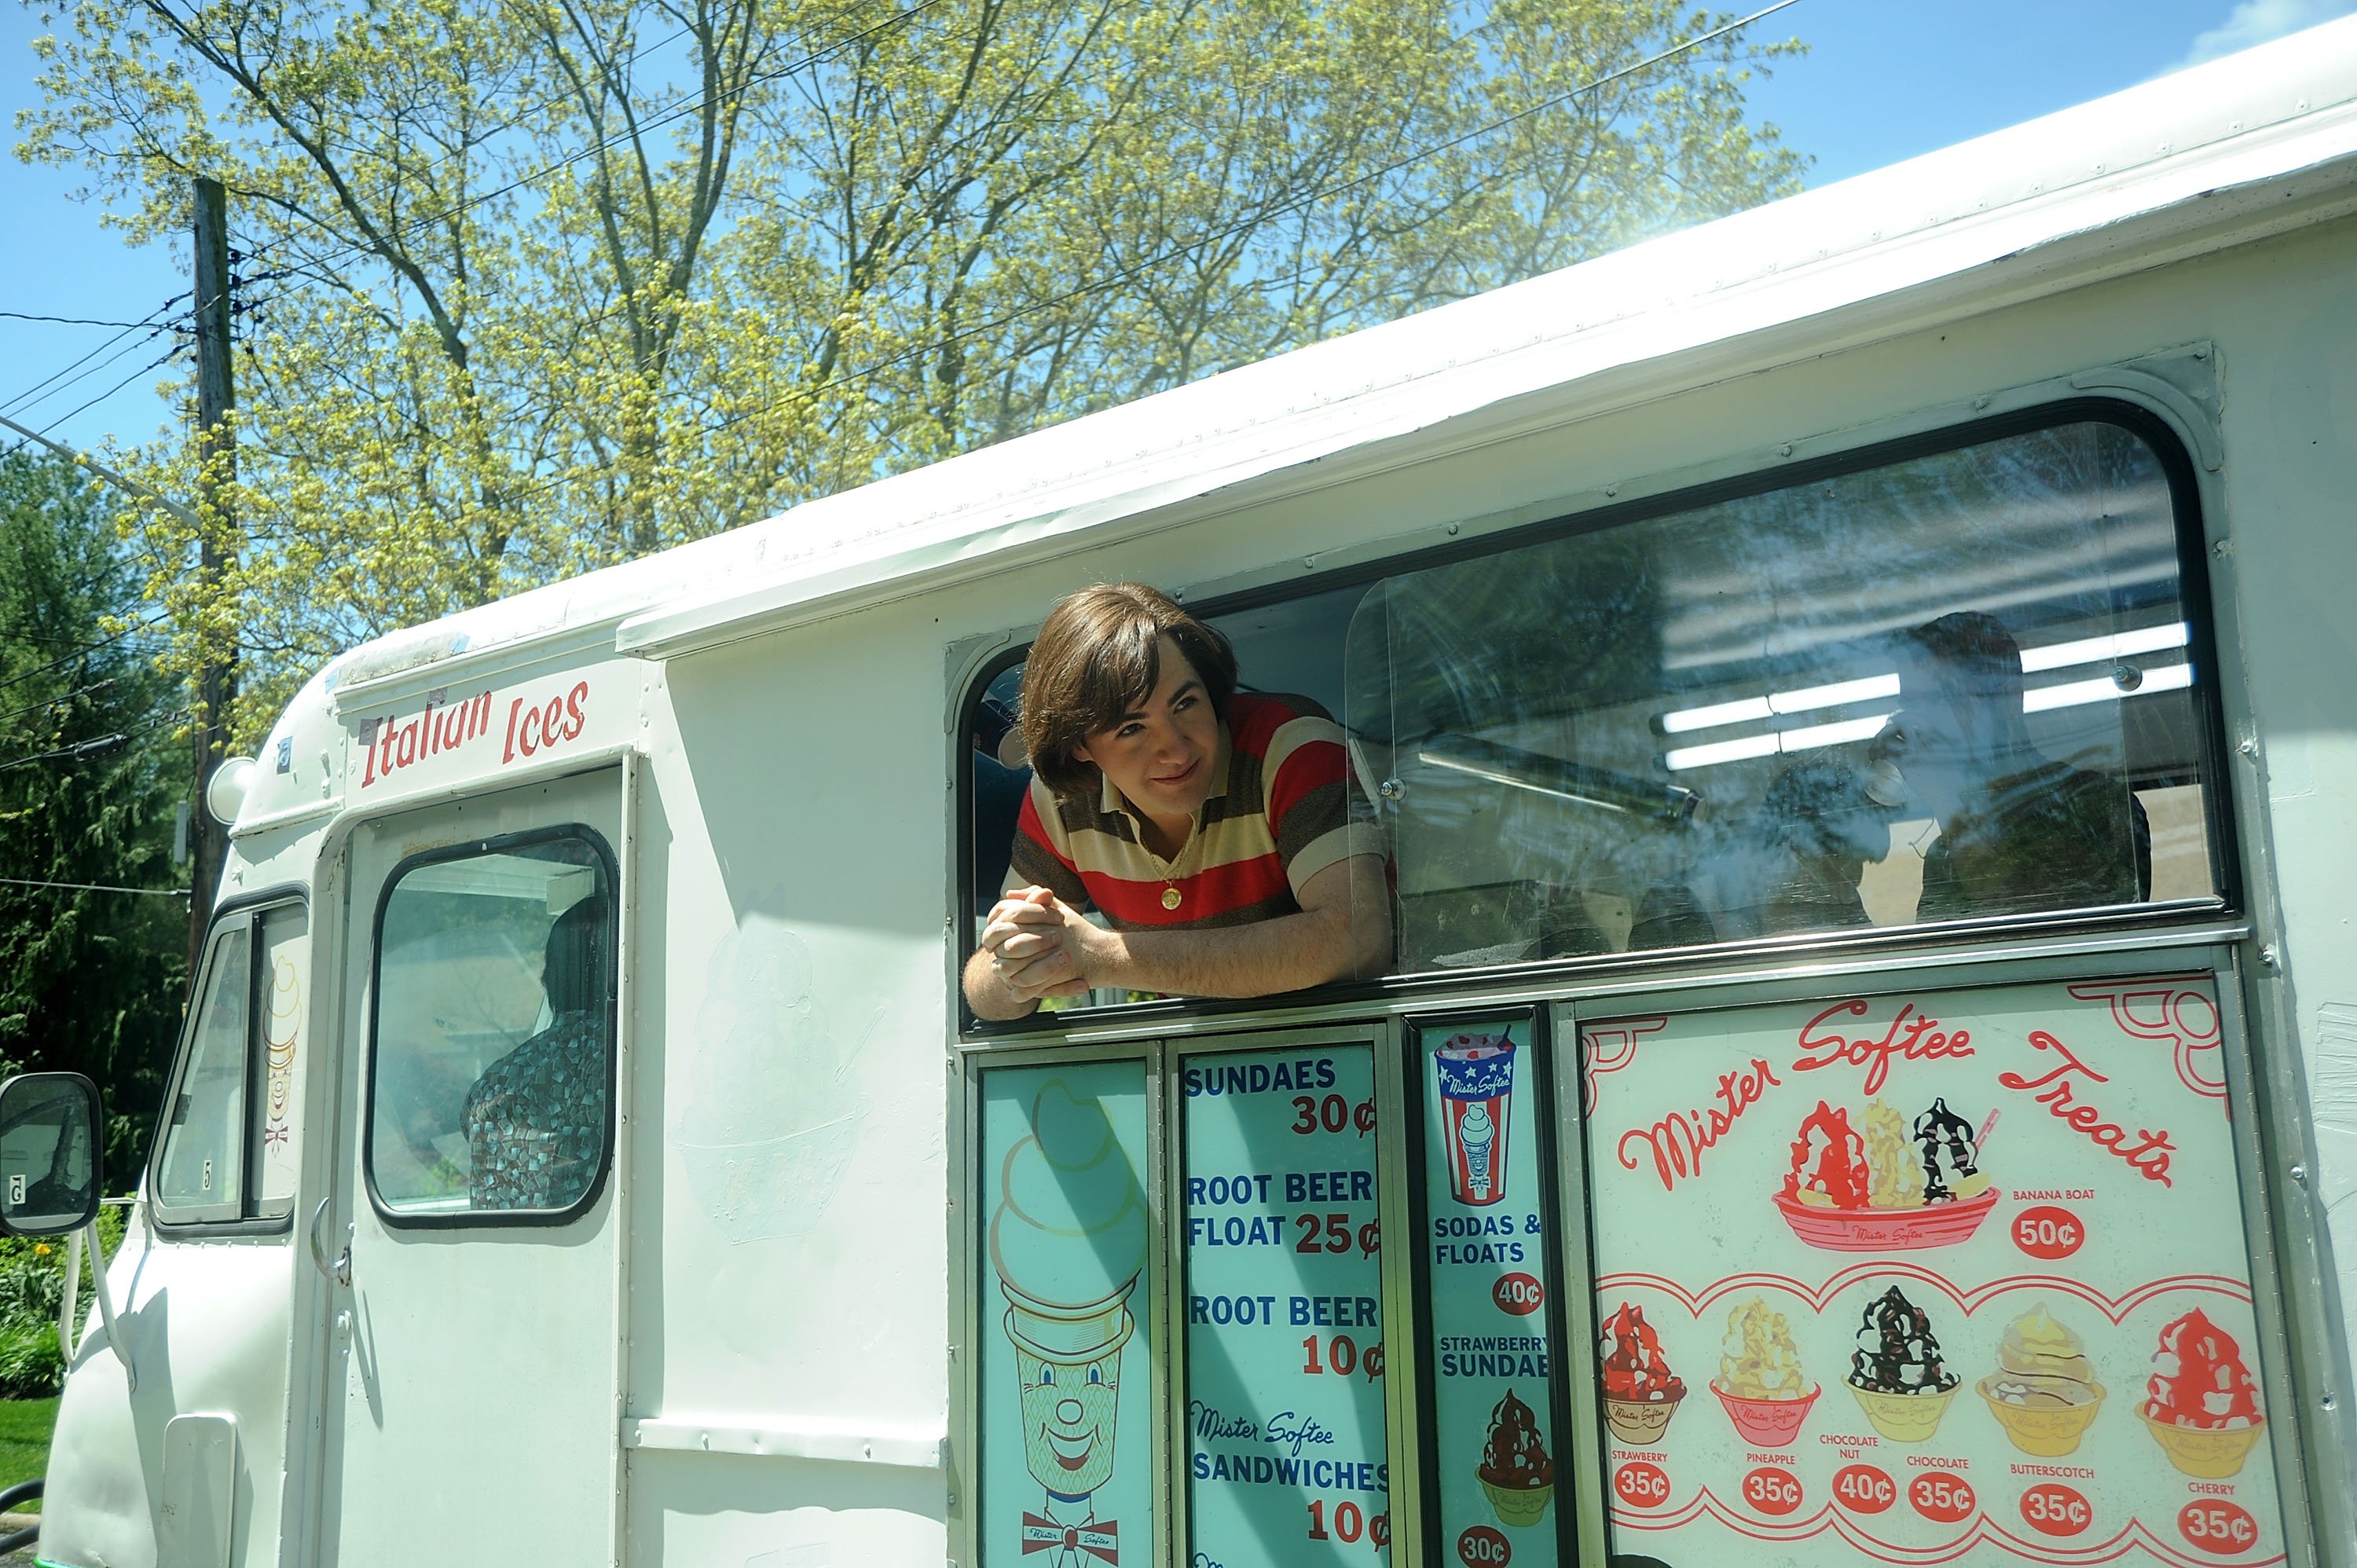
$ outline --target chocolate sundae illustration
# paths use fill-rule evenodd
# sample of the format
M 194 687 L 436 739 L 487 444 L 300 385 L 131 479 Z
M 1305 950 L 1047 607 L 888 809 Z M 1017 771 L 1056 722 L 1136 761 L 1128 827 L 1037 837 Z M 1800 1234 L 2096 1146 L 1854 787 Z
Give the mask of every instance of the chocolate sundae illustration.
M 1505 1036 L 1458 1034 L 1447 1040 L 1434 1051 L 1434 1066 L 1441 1099 L 1444 1136 L 1454 1199 L 1467 1206 L 1488 1206 L 1501 1201 L 1506 1195 L 1508 1133 L 1516 1047 Z
M 2190 1477 L 2215 1480 L 2238 1474 L 2259 1438 L 2265 1417 L 2260 1413 L 2251 1376 L 2235 1341 L 2197 1307 L 2163 1327 L 2140 1415 L 2175 1468 Z
M 1501 1522 L 1518 1529 L 1536 1524 L 1545 1514 L 1555 1488 L 1555 1466 L 1542 1439 L 1534 1412 L 1509 1389 L 1492 1412 L 1477 1476 Z
M 1043 1085 L 1031 1106 L 1030 1133 L 1009 1147 L 1001 1172 L 1001 1203 L 990 1221 L 989 1250 L 1007 1305 L 1003 1326 L 1015 1350 L 1027 1468 L 1046 1492 L 1042 1509 L 1022 1515 L 1021 1552 L 1028 1563 L 1038 1552 L 1041 1568 L 1080 1568 L 1117 1562 L 1117 1524 L 1097 1517 L 1092 1499 L 1114 1471 L 1118 1389 L 1123 1354 L 1136 1327 L 1128 1303 L 1146 1264 L 1150 1228 L 1142 1192 L 1101 1106 L 1058 1079 Z
M 1790 1147 L 1789 1170 L 1774 1202 L 1798 1239 L 1825 1250 L 1877 1252 L 1956 1244 L 1969 1238 L 1996 1202 L 1992 1182 L 1977 1168 L 1978 1148 L 1996 1119 L 1993 1115 L 1978 1134 L 1941 1099 L 1911 1121 L 1896 1107 L 1878 1098 L 1864 1108 L 1862 1136 L 1849 1111 L 1823 1101 L 1803 1121 Z
M 1997 1369 L 1975 1385 L 2014 1446 L 2028 1455 L 2052 1457 L 2074 1452 L 2107 1392 L 2096 1380 L 2080 1336 L 2049 1315 L 2042 1302 L 2007 1326 L 1997 1352 Z
M 1847 1382 L 1872 1425 L 1888 1439 L 1902 1443 L 1920 1443 L 1932 1437 L 1962 1380 L 1943 1366 L 1940 1347 L 1926 1314 L 1894 1285 L 1869 1303 L 1863 1314 Z
M 1607 1425 L 1614 1435 L 1631 1445 L 1646 1446 L 1660 1441 L 1687 1391 L 1684 1383 L 1671 1369 L 1663 1358 L 1654 1328 L 1645 1320 L 1641 1308 L 1624 1302 L 1601 1327 L 1599 1352 Z
M 1787 1447 L 1795 1440 L 1822 1388 L 1806 1379 L 1784 1315 L 1772 1311 L 1764 1299 L 1756 1296 L 1731 1311 L 1723 1342 L 1719 1375 L 1710 1385 L 1743 1440 L 1754 1448 Z

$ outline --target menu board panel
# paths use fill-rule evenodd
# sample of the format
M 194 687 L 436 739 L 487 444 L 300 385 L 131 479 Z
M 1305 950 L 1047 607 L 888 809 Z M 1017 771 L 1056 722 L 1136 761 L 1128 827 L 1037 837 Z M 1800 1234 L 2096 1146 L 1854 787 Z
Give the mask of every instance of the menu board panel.
M 1115 1562 L 1125 1544 L 1136 1562 L 1151 1552 L 1156 1450 L 1152 1429 L 1153 1319 L 1157 1285 L 1146 1174 L 1148 1170 L 1146 1069 L 1138 1060 L 993 1069 L 983 1078 L 982 1215 L 985 1230 L 980 1346 L 981 1563 L 987 1568 L 1082 1568 Z
M 1298 1564 L 1388 1563 L 1390 1520 L 1372 1052 L 1361 1045 L 1190 1057 L 1182 1070 L 1189 1541 L 1181 1557 L 1200 1568 L 1292 1568 Z
M 1872 1561 L 1997 1565 L 2113 1562 L 2261 1564 L 2286 1557 L 2238 1183 L 2215 992 L 2207 975 L 1863 997 L 1587 1025 L 1581 1030 L 1614 1550 L 1675 1564 L 1834 1565 Z
M 1424 1273 L 1428 1295 L 1440 1560 L 1487 1568 L 1551 1568 L 1559 1559 L 1552 1348 L 1545 1308 L 1549 1274 L 1542 1232 L 1541 1106 L 1532 1069 L 1531 1025 L 1526 1015 L 1455 1029 L 1419 1031 L 1416 1058 L 1424 1115 Z

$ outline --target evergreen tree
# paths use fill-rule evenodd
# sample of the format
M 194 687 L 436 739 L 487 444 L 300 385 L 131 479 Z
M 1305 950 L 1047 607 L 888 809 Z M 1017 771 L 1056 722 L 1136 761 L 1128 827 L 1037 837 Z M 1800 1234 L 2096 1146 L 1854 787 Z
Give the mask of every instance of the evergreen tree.
M 187 901 L 157 892 L 178 885 L 171 858 L 179 755 L 173 685 L 155 671 L 152 643 L 134 629 L 139 575 L 121 554 L 107 507 L 72 464 L 18 452 L 0 456 L 0 1064 L 6 1070 L 76 1070 L 99 1083 L 109 1115 L 106 1158 L 110 1187 L 125 1189 L 135 1180 L 172 1051 L 184 991 Z

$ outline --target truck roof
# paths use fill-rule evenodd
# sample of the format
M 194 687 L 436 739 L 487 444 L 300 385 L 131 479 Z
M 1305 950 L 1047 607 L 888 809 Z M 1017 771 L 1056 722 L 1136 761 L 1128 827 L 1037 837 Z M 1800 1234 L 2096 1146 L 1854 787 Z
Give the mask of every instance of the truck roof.
M 1537 417 L 1558 422 L 1595 406 L 1921 328 L 1925 323 L 2220 248 L 2357 209 L 2357 16 L 2352 16 L 1952 147 L 1652 240 L 1537 278 L 1353 333 L 799 506 L 768 520 L 396 632 L 338 658 L 313 684 L 345 715 L 561 644 L 663 659 L 1187 520 L 1309 482 L 1320 483 Z

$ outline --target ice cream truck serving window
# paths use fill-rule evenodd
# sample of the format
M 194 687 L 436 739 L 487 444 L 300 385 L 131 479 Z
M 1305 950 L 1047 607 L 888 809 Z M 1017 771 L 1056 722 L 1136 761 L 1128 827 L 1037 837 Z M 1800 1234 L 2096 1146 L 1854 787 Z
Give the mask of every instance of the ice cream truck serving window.
M 1266 602 L 1201 607 L 1236 648 L 1243 688 L 1303 699 L 1336 717 L 1348 742 L 1353 809 L 1379 824 L 1393 889 L 1396 972 L 1436 973 L 1748 942 L 2222 903 L 2234 897 L 2219 818 L 2201 557 L 2190 474 L 2173 438 L 2145 416 L 2114 405 L 2084 404 L 1912 449 L 1854 455 L 1812 478 L 1526 530 L 1450 557 Z M 1012 731 L 1023 675 L 1018 653 L 988 670 L 968 696 L 967 887 L 977 920 L 1008 883 L 1009 846 L 1028 775 Z
M 1239 1005 L 1102 993 L 1017 1025 L 969 1026 L 958 1069 L 958 1434 L 974 1455 L 961 1562 L 1033 1565 L 1555 1564 L 2236 1563 L 2304 1562 L 2310 1537 L 2287 1330 L 2279 1310 L 2234 949 L 2214 935 L 2234 906 L 2191 480 L 2167 432 L 2117 407 L 2084 403 L 1750 487 L 1542 529 L 1286 597 L 1200 607 L 1234 646 L 1245 689 L 1285 692 L 1338 718 L 1361 814 L 1379 826 L 1394 900 L 1394 973 L 1382 983 Z M 968 891 L 978 913 L 1007 885 L 1006 830 L 1023 792 L 1019 653 L 984 670 L 969 696 Z

